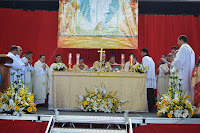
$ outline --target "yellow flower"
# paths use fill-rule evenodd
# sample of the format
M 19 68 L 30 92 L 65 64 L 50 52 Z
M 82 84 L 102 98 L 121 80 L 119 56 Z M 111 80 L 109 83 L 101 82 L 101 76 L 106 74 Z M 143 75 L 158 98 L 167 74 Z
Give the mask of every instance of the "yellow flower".
M 25 96 L 23 96 L 22 98 L 23 102 L 25 100 Z
M 10 112 L 11 109 L 11 105 L 8 105 L 7 107 Z
M 116 104 L 117 109 L 119 106 L 119 104 Z
M 113 93 L 109 96 L 114 97 L 114 93 Z
M 86 100 L 83 104 L 84 106 L 88 105 L 88 102 Z
M 177 103 L 179 102 L 175 99 L 173 99 L 174 104 L 175 103 Z
M 100 100 L 102 98 L 100 94 L 99 93 L 98 97 Z
M 7 95 L 9 96 L 13 95 L 11 93 L 7 92 Z
M 31 95 L 29 96 L 30 100 L 34 99 L 34 97 L 35 96 Z
M 107 99 L 108 95 L 108 94 L 106 94 L 105 96 Z
M 187 99 L 191 97 L 188 95 L 185 96 L 186 100 Z
M 172 114 L 170 113 L 168 113 L 168 117 L 171 118 L 172 118 Z
M 90 94 L 90 96 L 94 96 L 94 94 Z
M 28 107 L 27 110 L 28 112 L 32 112 L 32 108 L 30 107 Z
M 159 116 L 159 112 L 157 112 L 157 116 Z
M 16 109 L 14 110 L 18 110 L 17 111 L 21 108 L 18 106 L 13 107 Z
M 190 114 L 192 117 L 194 112 L 192 111 L 191 111 Z
M 163 98 L 166 98 L 166 95 L 164 94 L 162 94 Z

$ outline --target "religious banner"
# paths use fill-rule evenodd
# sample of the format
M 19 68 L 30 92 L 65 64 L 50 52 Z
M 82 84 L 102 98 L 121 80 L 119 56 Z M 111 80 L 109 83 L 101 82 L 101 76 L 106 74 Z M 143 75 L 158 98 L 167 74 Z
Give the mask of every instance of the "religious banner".
M 96 48 L 117 49 L 138 49 L 138 4 L 137 0 L 60 0 L 59 3 L 58 29 L 58 48 Z

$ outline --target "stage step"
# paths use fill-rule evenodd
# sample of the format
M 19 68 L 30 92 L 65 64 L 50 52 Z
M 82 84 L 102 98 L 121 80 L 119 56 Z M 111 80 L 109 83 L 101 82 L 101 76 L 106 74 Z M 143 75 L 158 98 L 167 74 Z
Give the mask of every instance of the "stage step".
M 125 130 L 117 130 L 103 129 L 87 129 L 75 128 L 77 129 L 73 128 L 53 128 L 51 131 L 51 133 L 127 133 L 127 131 Z
M 127 124 L 127 122 L 125 118 L 123 117 L 117 117 L 101 116 L 73 116 L 69 115 L 71 116 L 63 115 L 57 115 L 55 121 L 58 122 L 64 122 L 79 123 L 91 123 L 95 124 L 93 123 L 98 124 L 99 122 L 99 124 L 103 123 L 104 124 Z

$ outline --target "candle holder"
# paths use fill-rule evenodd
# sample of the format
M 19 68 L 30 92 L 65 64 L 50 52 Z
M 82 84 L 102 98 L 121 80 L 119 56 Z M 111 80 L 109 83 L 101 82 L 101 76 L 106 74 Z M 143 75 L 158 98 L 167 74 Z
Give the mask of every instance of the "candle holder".
M 121 68 L 120 72 L 125 72 L 124 67 L 123 63 L 122 65 L 121 63 Z
M 67 64 L 69 65 L 68 71 L 72 71 L 71 64 Z
M 123 54 L 121 54 L 121 68 L 120 72 L 125 72 L 124 67 L 125 59 L 125 55 Z
M 132 69 L 133 65 L 130 65 L 129 73 L 130 72 L 134 72 L 134 70 L 133 67 Z
M 100 61 L 99 65 L 99 69 L 98 72 L 103 72 L 102 65 L 101 61 Z
M 79 66 L 79 64 L 76 64 L 75 71 L 80 71 Z

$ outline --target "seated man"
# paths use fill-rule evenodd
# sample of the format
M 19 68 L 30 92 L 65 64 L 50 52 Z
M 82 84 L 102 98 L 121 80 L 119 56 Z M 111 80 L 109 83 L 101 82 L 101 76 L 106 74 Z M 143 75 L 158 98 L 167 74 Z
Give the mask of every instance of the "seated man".
M 84 62 L 84 59 L 81 57 L 80 56 L 79 67 L 77 64 L 73 66 L 73 70 L 74 72 L 77 68 L 78 66 L 80 70 L 88 70 L 88 66 L 82 62 Z
M 110 65 L 117 64 L 115 61 L 115 56 L 113 55 L 111 55 L 108 62 L 106 62 L 105 66 L 109 68 L 112 66 Z
M 124 69 L 127 73 L 130 69 L 130 60 L 131 54 L 133 57 L 133 61 L 132 59 L 133 64 L 132 68 L 136 67 L 134 66 L 139 64 L 137 61 L 137 57 L 135 57 L 133 53 L 130 53 L 129 56 L 129 61 L 125 63 L 125 65 Z
M 102 65 L 102 68 L 105 68 L 106 58 L 106 54 L 104 53 L 102 53 L 102 63 L 101 61 Z M 95 61 L 93 64 L 93 68 L 95 69 L 100 67 L 100 61 Z

